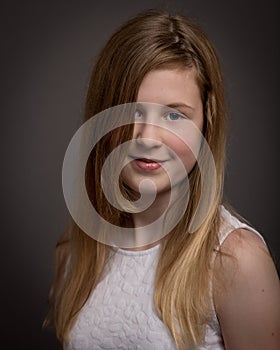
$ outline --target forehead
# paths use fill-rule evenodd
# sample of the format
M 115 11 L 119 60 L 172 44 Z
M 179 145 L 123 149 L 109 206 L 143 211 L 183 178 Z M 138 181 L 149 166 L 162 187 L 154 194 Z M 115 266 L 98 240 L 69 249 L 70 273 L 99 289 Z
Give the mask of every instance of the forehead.
M 137 101 L 142 102 L 148 102 L 166 105 L 172 104 L 179 101 L 186 104 L 195 105 L 201 103 L 199 87 L 198 88 L 196 70 L 192 67 L 187 69 L 159 69 L 149 72 L 144 78 L 141 84 L 138 92 Z

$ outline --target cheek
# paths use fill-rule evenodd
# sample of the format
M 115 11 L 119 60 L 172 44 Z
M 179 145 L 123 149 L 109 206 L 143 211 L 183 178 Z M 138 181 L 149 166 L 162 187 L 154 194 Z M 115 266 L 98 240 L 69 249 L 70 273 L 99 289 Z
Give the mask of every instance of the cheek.
M 200 141 L 196 140 L 190 140 L 184 139 L 187 141 L 185 142 L 180 139 L 176 137 L 172 138 L 174 139 L 170 139 L 170 141 L 168 145 L 176 154 L 181 160 L 182 161 L 187 172 L 188 173 L 191 171 L 196 162 L 200 143 Z

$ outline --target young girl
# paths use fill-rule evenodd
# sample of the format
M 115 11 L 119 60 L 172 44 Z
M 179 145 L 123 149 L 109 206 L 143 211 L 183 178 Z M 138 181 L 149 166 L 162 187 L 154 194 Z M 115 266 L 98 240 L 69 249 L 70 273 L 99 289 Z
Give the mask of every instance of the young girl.
M 128 104 L 134 112 L 133 122 L 118 127 L 101 137 L 93 149 L 87 162 L 85 180 L 88 196 L 97 213 L 108 223 L 135 233 L 136 241 L 118 244 L 100 234 L 103 226 L 97 222 L 93 234 L 82 230 L 75 217 L 56 246 L 56 274 L 50 293 L 51 310 L 44 324 L 54 324 L 60 347 L 66 350 L 119 349 L 218 349 L 247 350 L 280 349 L 280 294 L 279 279 L 273 262 L 261 235 L 225 206 L 222 199 L 225 155 L 225 107 L 223 85 L 218 59 L 212 45 L 199 27 L 183 16 L 148 10 L 131 19 L 114 33 L 101 52 L 93 69 L 86 102 L 85 121 L 99 117 L 103 112 Z M 102 169 L 111 152 L 127 141 L 129 146 L 120 164 L 121 172 L 111 173 L 108 179 L 119 188 L 124 203 L 131 203 L 131 208 L 125 211 L 112 205 L 102 190 Z M 141 210 L 133 210 L 141 198 L 150 202 Z M 193 145 L 199 145 L 197 154 L 190 145 L 193 140 Z

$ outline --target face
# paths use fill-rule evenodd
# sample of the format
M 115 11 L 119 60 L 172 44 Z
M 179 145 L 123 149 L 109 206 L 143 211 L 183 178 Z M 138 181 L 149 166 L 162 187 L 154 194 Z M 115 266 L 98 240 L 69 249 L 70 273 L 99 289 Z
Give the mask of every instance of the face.
M 122 175 L 125 182 L 132 190 L 139 192 L 139 184 L 146 179 L 152 180 L 156 187 L 158 194 L 170 191 L 171 185 L 175 186 L 184 179 L 196 163 L 196 159 L 192 151 L 199 148 L 201 140 L 201 133 L 203 126 L 203 106 L 196 78 L 194 69 L 177 70 L 173 69 L 161 69 L 149 72 L 142 81 L 137 98 L 137 109 L 135 115 L 135 123 L 133 137 L 127 160 L 129 163 L 123 168 Z

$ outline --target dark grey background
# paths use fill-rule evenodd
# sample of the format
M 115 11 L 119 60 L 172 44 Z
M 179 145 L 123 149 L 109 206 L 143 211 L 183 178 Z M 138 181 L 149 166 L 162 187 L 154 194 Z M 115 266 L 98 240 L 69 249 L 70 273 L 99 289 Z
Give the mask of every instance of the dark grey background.
M 2 61 L 1 118 L 1 164 L 2 201 L 1 206 L 2 246 L 1 252 L 2 309 L 6 312 L 0 317 L 4 331 L 1 342 L 7 341 L 10 349 L 55 349 L 54 337 L 50 333 L 41 331 L 41 324 L 47 310 L 46 299 L 52 276 L 54 247 L 57 239 L 67 224 L 67 212 L 64 202 L 61 184 L 61 170 L 64 154 L 69 141 L 80 124 L 92 60 L 114 29 L 131 15 L 148 8 L 155 7 L 177 10 L 197 19 L 213 41 L 220 56 L 226 81 L 229 110 L 229 146 L 226 185 L 226 193 L 232 204 L 263 234 L 279 263 L 280 249 L 278 222 L 278 203 L 279 193 L 278 172 L 279 65 L 279 28 L 276 1 L 254 2 L 212 0 L 174 1 L 100 1 L 98 5 L 93 1 L 18 1 L 2 2 L 1 57 Z

